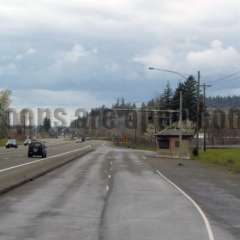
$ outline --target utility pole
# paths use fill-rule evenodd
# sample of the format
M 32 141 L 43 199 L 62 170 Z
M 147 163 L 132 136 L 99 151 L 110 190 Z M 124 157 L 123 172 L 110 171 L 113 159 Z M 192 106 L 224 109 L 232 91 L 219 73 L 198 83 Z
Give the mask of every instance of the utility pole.
M 181 158 L 182 148 L 182 116 L 183 102 L 182 95 L 182 91 L 180 91 L 180 98 L 179 113 L 179 127 L 180 131 L 179 138 L 179 142 L 180 156 Z
M 23 122 L 23 126 L 24 138 L 26 135 L 26 116 L 24 111 Z
M 199 122 L 200 106 L 200 80 L 201 74 L 200 76 L 200 71 L 198 71 L 197 89 L 197 124 L 196 128 L 197 138 L 197 145 L 196 147 L 197 151 L 197 155 L 199 152 L 199 124 L 200 120 Z
M 205 83 L 200 86 L 203 87 L 203 122 L 202 120 L 203 124 L 203 131 L 204 135 L 203 138 L 204 136 L 203 145 L 203 149 L 205 153 L 206 151 L 206 88 L 210 87 L 212 86 L 207 84 Z

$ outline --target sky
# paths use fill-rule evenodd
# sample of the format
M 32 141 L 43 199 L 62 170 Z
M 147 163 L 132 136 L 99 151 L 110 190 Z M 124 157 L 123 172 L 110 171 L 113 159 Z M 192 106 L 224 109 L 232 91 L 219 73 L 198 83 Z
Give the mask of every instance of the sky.
M 0 89 L 6 88 L 12 90 L 12 105 L 18 107 L 39 107 L 43 106 L 77 108 L 89 108 L 104 105 L 110 105 L 119 97 L 124 97 L 129 101 L 138 103 L 149 100 L 162 92 L 168 80 L 173 88 L 181 80 L 177 76 L 161 72 L 149 71 L 147 67 L 151 66 L 178 71 L 184 74 L 192 74 L 196 76 L 198 70 L 201 71 L 202 81 L 213 85 L 208 91 L 208 95 L 220 95 L 240 94 L 240 1 L 235 0 L 145 0 L 29 0 L 0 0 Z M 235 76 L 225 81 L 224 76 L 237 72 Z

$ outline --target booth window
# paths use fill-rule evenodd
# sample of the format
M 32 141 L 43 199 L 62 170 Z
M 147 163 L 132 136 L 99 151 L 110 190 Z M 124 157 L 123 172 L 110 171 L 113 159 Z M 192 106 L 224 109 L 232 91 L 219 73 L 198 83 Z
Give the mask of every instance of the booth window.
M 159 148 L 162 149 L 169 149 L 169 140 L 167 139 L 159 139 Z

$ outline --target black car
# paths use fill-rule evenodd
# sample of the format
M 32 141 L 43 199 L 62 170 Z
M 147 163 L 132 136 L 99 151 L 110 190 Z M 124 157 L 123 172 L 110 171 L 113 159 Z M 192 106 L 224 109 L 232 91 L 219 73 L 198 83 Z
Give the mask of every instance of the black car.
M 28 157 L 39 156 L 43 157 L 41 158 L 46 158 L 47 156 L 47 148 L 45 144 L 41 142 L 37 141 L 34 141 L 29 144 L 28 153 Z

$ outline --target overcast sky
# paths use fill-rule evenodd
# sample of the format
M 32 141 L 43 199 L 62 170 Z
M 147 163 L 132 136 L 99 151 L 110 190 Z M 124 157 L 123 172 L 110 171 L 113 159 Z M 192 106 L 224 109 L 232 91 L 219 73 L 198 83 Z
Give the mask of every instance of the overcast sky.
M 180 79 L 176 76 L 164 73 L 147 71 L 147 66 L 153 66 L 170 69 L 189 74 L 196 74 L 197 70 L 201 70 L 202 80 L 213 84 L 209 94 L 240 94 L 240 73 L 229 80 L 220 80 L 224 76 L 240 70 L 240 0 L 234 0 L 100 0 L 0 0 L 0 88 L 7 88 L 13 90 L 13 106 L 36 106 L 91 107 L 103 104 L 110 104 L 118 97 L 124 97 L 129 100 L 139 102 L 150 99 L 160 93 L 168 80 L 175 86 Z

